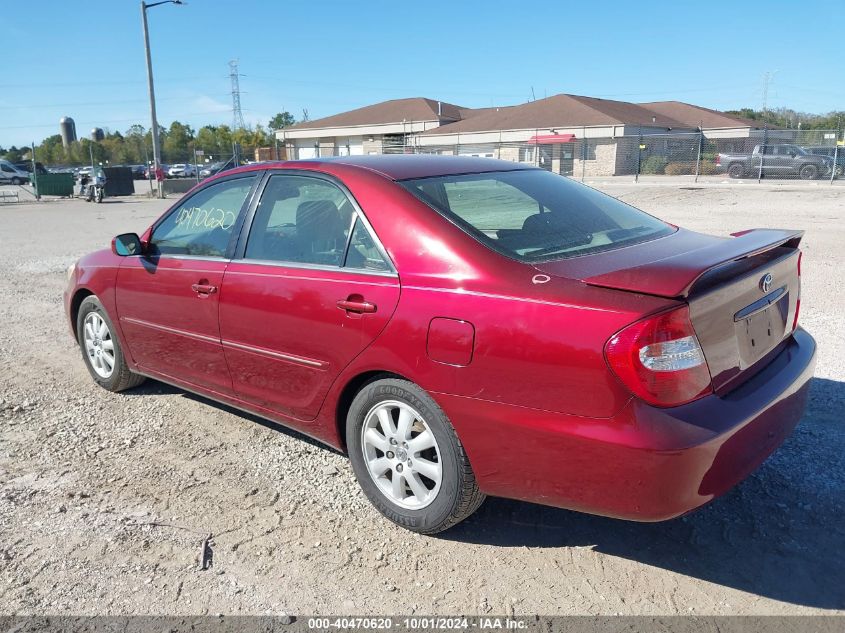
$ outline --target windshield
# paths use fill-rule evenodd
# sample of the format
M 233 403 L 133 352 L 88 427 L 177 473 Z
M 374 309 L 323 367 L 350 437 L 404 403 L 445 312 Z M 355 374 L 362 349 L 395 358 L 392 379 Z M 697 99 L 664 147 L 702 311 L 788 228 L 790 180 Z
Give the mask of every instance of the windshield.
M 668 235 L 674 231 L 673 227 L 623 202 L 561 176 L 539 169 L 413 179 L 401 182 L 405 188 L 479 240 L 495 250 L 520 260 L 533 262 L 587 254 L 611 249 Z

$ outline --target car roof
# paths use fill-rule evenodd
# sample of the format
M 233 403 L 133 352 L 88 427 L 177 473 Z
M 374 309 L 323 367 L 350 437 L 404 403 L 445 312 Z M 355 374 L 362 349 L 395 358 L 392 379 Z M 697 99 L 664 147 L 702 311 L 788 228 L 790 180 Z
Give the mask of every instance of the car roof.
M 360 168 L 375 172 L 393 180 L 401 180 L 463 174 L 537 169 L 530 165 L 495 159 L 466 156 L 451 156 L 418 154 L 412 155 L 388 155 L 382 154 L 334 157 L 276 162 L 272 161 L 252 164 L 227 172 L 228 175 L 234 172 L 276 168 L 295 169 L 299 167 L 314 168 L 342 165 Z

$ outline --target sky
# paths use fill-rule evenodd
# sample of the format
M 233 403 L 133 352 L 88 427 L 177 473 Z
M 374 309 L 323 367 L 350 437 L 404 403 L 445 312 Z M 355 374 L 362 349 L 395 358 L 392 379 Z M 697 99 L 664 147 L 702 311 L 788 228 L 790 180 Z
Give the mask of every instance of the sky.
M 175 119 L 195 127 L 233 122 L 229 60 L 238 59 L 242 109 L 246 124 L 266 123 L 276 112 L 288 110 L 299 120 L 306 108 L 311 120 L 388 99 L 422 96 L 470 107 L 516 104 L 561 93 L 634 101 L 679 100 L 717 109 L 761 108 L 764 73 L 770 72 L 768 105 L 816 113 L 845 109 L 845 77 L 841 44 L 845 27 L 845 0 L 779 1 L 598 1 L 587 2 L 516 0 L 402 2 L 398 0 L 188 0 L 184 6 L 166 4 L 148 10 L 159 123 L 166 126 Z M 23 10 L 2 12 L 3 61 L 0 76 L 0 147 L 29 145 L 57 132 L 60 117 L 73 116 L 80 136 L 95 126 L 123 132 L 135 122 L 149 128 L 149 109 L 139 0 L 38 0 L 14 4 Z

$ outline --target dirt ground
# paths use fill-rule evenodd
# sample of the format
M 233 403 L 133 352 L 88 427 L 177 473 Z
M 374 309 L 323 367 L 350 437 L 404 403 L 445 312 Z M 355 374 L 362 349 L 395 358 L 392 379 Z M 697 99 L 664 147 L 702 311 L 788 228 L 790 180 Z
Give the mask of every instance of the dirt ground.
M 437 537 L 420 537 L 387 523 L 365 500 L 344 457 L 283 428 L 152 381 L 127 394 L 110 394 L 92 383 L 66 325 L 61 303 L 66 267 L 83 253 L 106 246 L 113 234 L 146 228 L 168 203 L 138 198 L 106 200 L 101 206 L 70 201 L 0 205 L 0 533 L 0 613 L 35 614 L 454 614 L 787 614 L 845 611 L 845 486 L 843 412 L 845 401 L 845 294 L 841 289 L 845 267 L 845 194 L 822 183 L 663 185 L 611 181 L 597 186 L 670 222 L 719 234 L 752 227 L 806 228 L 801 322 L 818 338 L 819 356 L 808 412 L 791 439 L 754 474 L 729 494 L 689 517 L 660 524 L 637 524 L 492 498 L 470 520 Z M 203 571 L 196 564 L 202 541 L 212 533 L 213 566 Z

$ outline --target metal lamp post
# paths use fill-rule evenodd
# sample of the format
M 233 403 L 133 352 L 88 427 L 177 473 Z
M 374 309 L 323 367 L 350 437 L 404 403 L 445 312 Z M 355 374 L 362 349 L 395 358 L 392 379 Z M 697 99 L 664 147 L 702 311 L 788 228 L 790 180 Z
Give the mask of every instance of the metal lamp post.
M 151 119 L 151 134 L 153 150 L 153 171 L 157 175 L 160 168 L 161 160 L 155 100 L 154 86 L 147 16 L 147 9 L 164 4 L 172 3 L 177 5 L 186 4 L 181 0 L 164 0 L 147 4 L 144 0 L 141 0 L 141 8 L 145 47 L 148 79 Z M 161 181 L 156 178 L 158 190 L 158 196 L 162 198 L 162 188 Z

